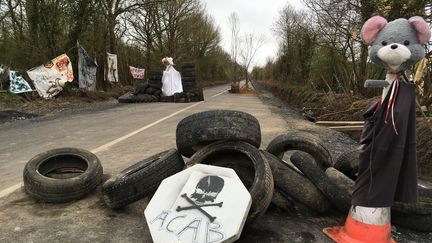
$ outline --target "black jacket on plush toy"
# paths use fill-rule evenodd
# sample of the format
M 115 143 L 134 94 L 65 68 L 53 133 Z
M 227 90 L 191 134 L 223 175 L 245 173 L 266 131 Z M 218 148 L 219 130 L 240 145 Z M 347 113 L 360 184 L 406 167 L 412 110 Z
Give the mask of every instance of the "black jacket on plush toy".
M 373 62 L 387 69 L 388 75 L 394 74 L 394 78 L 384 99 L 371 107 L 364 115 L 365 123 L 361 138 L 362 150 L 360 156 L 359 173 L 353 194 L 352 205 L 367 207 L 391 207 L 394 201 L 415 202 L 417 198 L 417 174 L 416 137 L 415 84 L 399 81 L 397 73 L 406 69 L 424 57 L 423 44 L 430 39 L 430 31 L 426 22 L 421 17 L 413 17 L 408 20 L 404 19 L 398 19 L 388 23 L 384 18 L 377 16 L 368 20 L 364 25 L 362 31 L 363 42 L 371 46 L 369 50 L 369 56 Z

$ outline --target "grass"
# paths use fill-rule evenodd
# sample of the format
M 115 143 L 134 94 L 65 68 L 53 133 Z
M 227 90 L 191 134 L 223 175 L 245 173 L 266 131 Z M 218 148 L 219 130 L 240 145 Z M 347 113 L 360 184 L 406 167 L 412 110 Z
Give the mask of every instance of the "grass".
M 18 95 L 12 93 L 6 92 L 4 93 L 0 93 L 0 109 L 11 108 L 16 108 L 18 104 L 22 102 L 23 98 L 22 98 Z

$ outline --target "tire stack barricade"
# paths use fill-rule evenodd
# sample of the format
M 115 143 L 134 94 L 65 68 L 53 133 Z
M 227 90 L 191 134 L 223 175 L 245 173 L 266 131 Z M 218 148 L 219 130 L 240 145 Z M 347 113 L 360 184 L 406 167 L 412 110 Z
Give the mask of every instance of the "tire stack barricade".
M 152 70 L 148 72 L 148 82 L 137 84 L 134 90 L 127 93 L 123 95 L 118 98 L 119 103 L 144 103 L 159 102 L 161 98 L 162 94 L 161 88 L 162 88 L 162 81 L 163 70 Z
M 187 62 L 182 65 L 181 70 L 182 81 L 183 91 L 185 98 L 191 102 L 203 101 L 204 99 L 202 88 L 198 86 L 197 79 L 197 74 L 196 70 L 195 63 L 191 62 Z
M 266 212 L 270 204 L 292 213 L 307 210 L 314 214 L 322 214 L 329 211 L 338 211 L 345 216 L 351 205 L 351 197 L 357 172 L 360 148 L 342 154 L 334 164 L 330 153 L 322 141 L 318 137 L 306 132 L 295 131 L 280 135 L 273 139 L 265 150 L 261 150 L 261 129 L 258 120 L 248 113 L 230 110 L 210 110 L 190 115 L 179 122 L 176 129 L 176 147 L 159 153 L 137 162 L 113 176 L 102 185 L 102 165 L 98 158 L 90 152 L 82 149 L 68 148 L 54 149 L 37 155 L 28 162 L 24 169 L 24 187 L 27 194 L 39 201 L 54 203 L 62 203 L 81 199 L 100 186 L 105 204 L 112 209 L 121 208 L 153 194 L 164 179 L 196 164 L 206 164 L 231 168 L 235 170 L 240 179 L 251 194 L 252 204 L 246 223 L 250 223 Z M 392 223 L 420 231 L 432 231 L 432 183 L 419 180 L 418 190 L 419 195 L 417 204 L 396 203 L 392 208 Z

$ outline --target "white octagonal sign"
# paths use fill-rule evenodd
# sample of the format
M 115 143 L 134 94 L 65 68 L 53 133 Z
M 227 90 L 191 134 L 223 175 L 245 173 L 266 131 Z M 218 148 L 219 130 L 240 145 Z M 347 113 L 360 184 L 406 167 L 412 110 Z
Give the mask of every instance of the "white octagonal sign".
M 242 230 L 251 205 L 251 196 L 233 169 L 228 168 L 198 164 L 163 180 L 144 212 L 154 243 L 209 243 L 232 242 L 239 239 Z

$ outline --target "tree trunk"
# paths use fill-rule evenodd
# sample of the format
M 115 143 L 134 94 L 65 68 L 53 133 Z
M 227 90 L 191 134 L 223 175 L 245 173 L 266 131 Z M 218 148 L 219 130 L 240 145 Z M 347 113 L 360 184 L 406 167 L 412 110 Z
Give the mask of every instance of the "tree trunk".
M 111 15 L 108 21 L 109 36 L 110 52 L 110 53 L 115 54 L 117 54 L 117 49 L 115 33 L 115 18 L 112 16 Z

